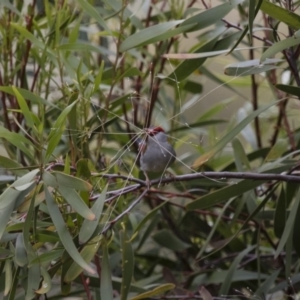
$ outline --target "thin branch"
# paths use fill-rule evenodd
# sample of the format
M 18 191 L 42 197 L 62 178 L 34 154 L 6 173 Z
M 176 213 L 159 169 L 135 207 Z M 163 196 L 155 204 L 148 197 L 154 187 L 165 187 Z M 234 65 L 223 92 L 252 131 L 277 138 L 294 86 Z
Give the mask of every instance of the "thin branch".
M 87 299 L 87 300 L 91 300 L 93 299 L 90 291 L 89 285 L 88 284 L 89 280 L 88 276 L 86 279 L 85 277 L 82 272 L 80 275 L 81 281 L 84 287 L 86 293 Z
M 239 172 L 200 172 L 196 173 L 175 176 L 168 178 L 161 178 L 150 181 L 150 186 L 160 184 L 175 182 L 189 181 L 199 179 L 240 179 L 259 180 L 264 182 L 273 180 L 287 182 L 300 182 L 300 176 L 283 174 L 265 173 L 240 172 Z M 98 175 L 107 178 L 112 178 L 117 179 L 117 178 L 125 180 L 129 182 L 134 182 L 138 183 L 142 186 L 147 186 L 147 182 L 136 178 L 127 177 L 123 175 L 111 174 L 106 174 L 104 175 Z
M 108 230 L 118 221 L 125 215 L 129 213 L 138 203 L 139 205 L 139 203 L 146 193 L 147 193 L 148 189 L 145 189 L 139 197 L 128 206 L 129 207 L 125 210 L 114 219 L 111 221 L 109 223 L 102 231 L 101 234 L 105 233 Z
M 258 108 L 258 88 L 257 83 L 255 78 L 255 74 L 252 74 L 251 77 L 251 88 L 252 94 L 251 92 L 252 99 L 253 111 L 256 111 Z M 261 149 L 262 147 L 261 134 L 260 128 L 259 117 L 257 116 L 254 121 L 255 129 L 256 141 L 257 139 L 257 145 L 258 149 Z M 250 59 L 253 60 L 254 60 L 254 50 L 252 49 L 250 49 Z

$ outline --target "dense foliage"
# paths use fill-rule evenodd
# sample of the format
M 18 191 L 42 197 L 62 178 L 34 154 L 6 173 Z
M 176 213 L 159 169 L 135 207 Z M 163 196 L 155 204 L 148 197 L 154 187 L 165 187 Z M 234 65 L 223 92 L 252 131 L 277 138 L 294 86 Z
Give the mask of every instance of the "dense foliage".
M 172 0 L 148 1 L 108 0 L 38 1 L 5 0 L 0 2 L 0 100 L 1 104 L 0 203 L 0 299 L 60 299 L 65 296 L 77 296 L 81 299 L 196 299 L 233 298 L 296 297 L 299 290 L 300 223 L 299 156 L 300 124 L 298 115 L 300 94 L 299 58 L 300 52 L 300 22 L 298 1 L 215 1 Z M 149 189 L 138 166 L 138 139 L 146 138 L 144 128 L 161 125 L 168 134 L 177 154 L 176 162 L 170 170 L 171 175 L 161 174 L 153 177 Z

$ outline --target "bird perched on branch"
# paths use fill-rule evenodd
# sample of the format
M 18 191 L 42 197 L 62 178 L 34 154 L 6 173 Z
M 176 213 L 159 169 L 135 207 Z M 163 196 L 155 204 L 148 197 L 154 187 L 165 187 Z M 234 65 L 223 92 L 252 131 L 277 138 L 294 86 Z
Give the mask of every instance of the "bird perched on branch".
M 149 188 L 150 184 L 150 181 L 147 173 L 162 173 L 174 162 L 176 157 L 176 153 L 173 147 L 168 141 L 168 137 L 162 127 L 158 126 L 159 127 L 148 128 L 144 129 L 146 136 L 144 140 L 139 143 L 139 149 L 141 154 L 140 159 L 140 167 L 144 174 Z

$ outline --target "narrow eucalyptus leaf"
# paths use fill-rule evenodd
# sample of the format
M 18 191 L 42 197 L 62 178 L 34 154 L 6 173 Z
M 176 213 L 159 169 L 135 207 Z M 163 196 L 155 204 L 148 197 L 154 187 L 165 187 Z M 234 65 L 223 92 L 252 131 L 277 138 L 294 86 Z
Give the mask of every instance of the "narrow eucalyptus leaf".
M 44 187 L 45 192 L 47 205 L 51 218 L 52 219 L 57 231 L 63 245 L 68 253 L 72 258 L 76 262 L 84 269 L 88 272 L 92 274 L 96 274 L 92 267 L 87 264 L 80 255 L 75 245 L 66 225 L 59 209 L 51 194 L 49 192 L 46 185 L 45 187 Z

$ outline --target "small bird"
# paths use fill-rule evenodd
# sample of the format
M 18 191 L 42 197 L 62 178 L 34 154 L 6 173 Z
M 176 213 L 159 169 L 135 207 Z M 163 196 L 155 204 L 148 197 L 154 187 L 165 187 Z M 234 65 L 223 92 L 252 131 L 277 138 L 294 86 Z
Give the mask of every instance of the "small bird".
M 139 149 L 141 153 L 140 160 L 140 168 L 144 173 L 149 189 L 150 183 L 149 178 L 147 174 L 149 172 L 158 173 L 162 173 L 174 162 L 176 157 L 176 153 L 172 145 L 168 142 L 168 138 L 163 129 L 159 126 L 157 127 L 143 129 L 147 135 L 145 139 L 139 143 Z

